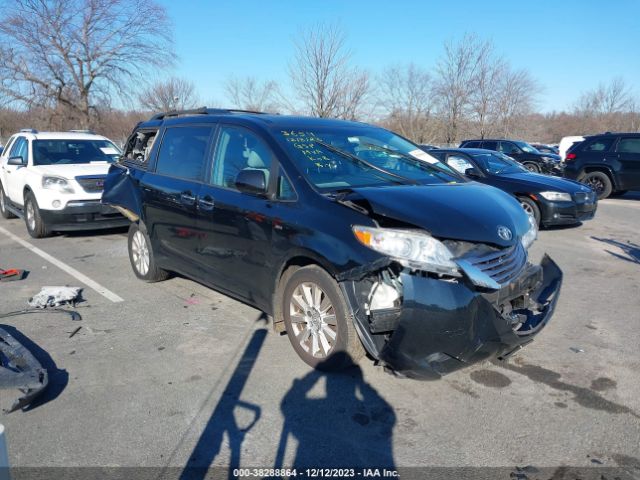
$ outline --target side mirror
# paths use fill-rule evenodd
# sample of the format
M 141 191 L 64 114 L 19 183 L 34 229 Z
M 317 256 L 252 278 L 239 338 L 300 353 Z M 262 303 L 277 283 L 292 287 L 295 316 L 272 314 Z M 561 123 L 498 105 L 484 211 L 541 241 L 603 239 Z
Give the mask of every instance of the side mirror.
M 236 178 L 235 183 L 236 187 L 243 193 L 256 194 L 265 194 L 267 191 L 267 176 L 265 170 L 259 169 L 246 169 L 239 172 Z
M 22 166 L 26 164 L 25 159 L 21 156 L 13 156 L 15 157 L 10 157 L 7 162 L 8 165 L 18 166 Z
M 472 168 L 467 168 L 464 173 L 465 175 L 466 176 L 474 178 L 478 178 L 482 176 L 479 170 L 474 167 L 470 167 Z

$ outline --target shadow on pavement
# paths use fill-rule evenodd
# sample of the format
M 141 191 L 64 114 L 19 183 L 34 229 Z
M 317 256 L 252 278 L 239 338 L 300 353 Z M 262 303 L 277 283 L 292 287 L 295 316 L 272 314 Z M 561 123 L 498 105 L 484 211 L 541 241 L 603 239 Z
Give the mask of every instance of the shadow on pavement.
M 237 478 L 232 475 L 233 469 L 240 467 L 242 443 L 246 434 L 259 420 L 261 416 L 261 408 L 257 405 L 242 401 L 240 397 L 260 352 L 268 331 L 263 327 L 254 332 L 241 357 L 220 399 L 208 421 L 181 474 L 179 479 L 188 480 L 203 479 L 207 477 L 208 471 L 215 458 L 220 452 L 226 434 L 231 452 L 230 461 L 228 466 L 229 478 Z M 237 409 L 245 410 L 252 419 L 247 425 L 239 425 L 236 418 Z
M 275 468 L 291 467 L 300 468 L 350 468 L 365 467 L 393 469 L 392 434 L 396 419 L 393 409 L 378 393 L 374 388 L 364 381 L 361 368 L 355 366 L 338 374 L 313 370 L 301 379 L 295 379 L 290 389 L 281 402 L 284 423 L 278 446 Z M 291 436 L 298 442 L 294 459 L 291 465 L 283 464 L 288 443 Z M 323 378 L 326 386 L 324 390 L 316 387 Z
M 609 250 L 605 250 L 606 252 L 619 259 L 638 264 L 640 264 L 640 245 L 630 242 L 626 242 L 626 243 L 611 239 L 601 238 L 593 236 L 591 238 L 598 241 L 614 246 L 620 249 L 625 254 L 623 255 Z

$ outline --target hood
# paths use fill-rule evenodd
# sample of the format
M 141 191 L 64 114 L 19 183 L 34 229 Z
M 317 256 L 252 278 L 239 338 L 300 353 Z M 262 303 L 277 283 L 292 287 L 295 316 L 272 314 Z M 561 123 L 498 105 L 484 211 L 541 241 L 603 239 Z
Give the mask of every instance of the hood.
M 474 182 L 457 184 L 375 187 L 354 188 L 348 199 L 352 201 L 365 200 L 376 215 L 413 225 L 423 229 L 438 238 L 495 244 L 504 247 L 513 245 L 529 228 L 528 216 L 516 200 L 501 190 Z M 512 240 L 503 240 L 497 235 L 498 226 L 505 226 L 513 232 Z
M 78 176 L 105 175 L 108 173 L 110 164 L 105 162 L 98 162 L 100 163 L 76 164 L 48 165 L 42 165 L 34 166 L 33 170 L 42 174 L 61 177 L 67 179 L 73 179 Z
M 504 181 L 508 181 L 510 186 L 520 186 L 528 190 L 521 193 L 533 193 L 545 191 L 556 191 L 568 193 L 585 192 L 589 192 L 590 188 L 584 185 L 574 181 L 558 177 L 528 172 L 522 172 L 518 173 L 513 173 L 497 175 L 495 177 Z
M 544 157 L 552 159 L 555 162 L 560 162 L 561 158 L 558 154 L 540 152 L 540 154 L 538 155 L 540 158 Z

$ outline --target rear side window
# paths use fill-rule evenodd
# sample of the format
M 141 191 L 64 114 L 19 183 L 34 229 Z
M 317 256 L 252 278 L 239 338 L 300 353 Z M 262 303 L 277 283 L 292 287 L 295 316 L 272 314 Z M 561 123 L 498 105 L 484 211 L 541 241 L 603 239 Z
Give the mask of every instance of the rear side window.
M 486 141 L 482 143 L 482 148 L 485 149 L 497 151 L 498 149 L 498 142 L 494 141 Z
M 624 138 L 620 139 L 617 148 L 617 152 L 624 153 L 640 153 L 640 137 L 638 138 Z
M 509 142 L 500 142 L 500 151 L 508 155 L 516 153 L 518 153 L 520 150 L 517 146 Z
M 584 146 L 582 150 L 586 152 L 592 151 L 590 152 L 608 151 L 613 143 L 614 138 L 604 138 L 600 139 L 596 139 L 588 143 Z
M 464 148 L 480 148 L 481 142 L 479 141 L 469 141 L 464 144 Z
M 191 126 L 189 127 L 174 127 L 166 129 L 159 152 L 156 167 L 156 172 L 164 175 L 196 181 L 201 180 L 206 162 L 206 152 L 212 130 L 210 126 Z

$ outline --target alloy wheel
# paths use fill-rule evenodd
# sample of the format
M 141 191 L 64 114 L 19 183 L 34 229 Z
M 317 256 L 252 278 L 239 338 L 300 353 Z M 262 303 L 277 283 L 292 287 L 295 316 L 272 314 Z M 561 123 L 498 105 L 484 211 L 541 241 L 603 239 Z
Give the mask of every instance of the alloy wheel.
M 521 202 L 521 205 L 524 210 L 527 214 L 531 216 L 535 216 L 534 212 L 530 204 L 529 204 L 525 202 Z
M 34 231 L 36 227 L 35 209 L 33 203 L 34 202 L 28 201 L 27 204 L 26 209 L 26 213 L 27 223 L 30 230 Z
M 138 230 L 134 234 L 131 247 L 132 251 L 133 262 L 138 273 L 143 276 L 148 273 L 150 260 L 149 249 L 145 237 L 142 232 Z
M 605 188 L 604 182 L 599 178 L 594 176 L 595 177 L 591 177 L 587 178 L 585 184 L 592 188 L 597 194 L 599 194 L 603 192 Z
M 320 358 L 326 358 L 335 346 L 337 335 L 337 322 L 335 309 L 328 295 L 316 284 L 312 282 L 305 282 L 297 286 L 292 295 L 290 302 L 290 318 L 294 336 L 304 350 L 313 357 Z

